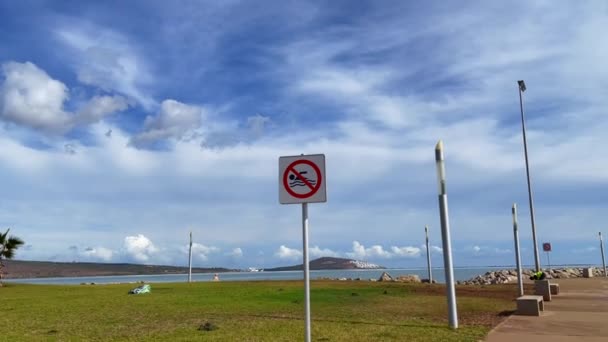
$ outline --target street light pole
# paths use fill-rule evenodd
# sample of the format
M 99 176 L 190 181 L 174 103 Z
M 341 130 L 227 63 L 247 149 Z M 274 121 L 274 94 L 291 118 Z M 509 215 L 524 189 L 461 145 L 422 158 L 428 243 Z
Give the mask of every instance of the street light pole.
M 526 86 L 523 80 L 518 80 L 519 90 L 519 94 L 521 117 L 524 149 L 526 170 L 528 191 L 532 233 L 534 248 L 535 266 L 536 272 L 539 272 L 541 268 L 536 233 L 535 219 L 534 214 L 533 198 L 530 175 L 527 144 L 525 122 L 523 104 L 522 93 L 526 90 Z
M 455 284 L 453 270 L 450 230 L 446 181 L 445 167 L 442 140 L 437 143 L 435 150 L 436 168 L 437 168 L 440 217 L 442 237 L 442 242 L 444 262 L 444 266 L 446 285 L 446 292 L 448 304 L 448 315 L 449 327 L 453 329 L 458 329 L 458 320 L 456 299 Z

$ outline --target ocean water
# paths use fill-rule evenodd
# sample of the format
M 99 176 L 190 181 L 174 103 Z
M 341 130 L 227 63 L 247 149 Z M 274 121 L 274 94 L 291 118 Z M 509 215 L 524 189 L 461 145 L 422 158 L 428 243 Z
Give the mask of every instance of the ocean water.
M 116 283 L 129 283 L 142 282 L 151 283 L 174 282 L 187 282 L 188 274 L 164 274 L 162 275 L 137 275 L 115 276 L 71 277 L 18 279 L 5 279 L 6 282 L 35 284 L 60 284 L 65 285 L 87 283 L 103 284 Z M 382 272 L 388 272 L 392 277 L 409 274 L 417 274 L 421 279 L 428 278 L 427 270 L 419 268 L 407 268 L 409 269 L 359 270 L 320 270 L 310 271 L 310 276 L 312 280 L 320 278 L 359 278 L 366 280 L 379 278 Z M 303 271 L 263 272 L 233 272 L 219 273 L 220 281 L 289 280 L 303 280 Z M 474 267 L 470 268 L 454 268 L 454 276 L 456 280 L 467 280 L 477 275 L 503 268 L 481 267 Z M 213 273 L 192 273 L 192 281 L 213 281 Z M 434 280 L 441 283 L 445 281 L 444 270 L 439 267 L 432 270 Z

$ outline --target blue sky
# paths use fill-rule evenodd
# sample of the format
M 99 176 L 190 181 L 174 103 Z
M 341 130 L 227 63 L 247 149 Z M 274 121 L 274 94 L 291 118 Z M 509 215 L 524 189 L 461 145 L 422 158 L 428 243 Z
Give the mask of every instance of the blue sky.
M 77 1 L 0 2 L 0 171 L 3 193 L 0 199 L 0 226 L 9 227 L 28 244 L 17 253 L 19 259 L 186 264 L 188 231 L 194 231 L 196 266 L 265 267 L 297 263 L 301 260 L 300 207 L 278 205 L 278 156 L 324 152 L 327 162 L 328 203 L 310 205 L 310 255 L 351 257 L 394 267 L 424 266 L 424 225 L 429 224 L 433 246 L 441 246 L 433 148 L 439 139 L 444 140 L 455 266 L 506 264 L 514 263 L 510 209 L 518 202 L 524 264 L 533 263 L 516 80 L 526 79 L 525 103 L 539 242 L 553 242 L 552 263 L 599 263 L 597 232 L 607 227 L 608 155 L 601 146 L 608 127 L 608 47 L 604 39 L 608 26 L 608 4 L 604 1 L 555 3 L 550 1 L 482 2 L 430 2 L 162 1 L 95 2 Z M 434 265 L 440 265 L 441 249 L 434 247 Z

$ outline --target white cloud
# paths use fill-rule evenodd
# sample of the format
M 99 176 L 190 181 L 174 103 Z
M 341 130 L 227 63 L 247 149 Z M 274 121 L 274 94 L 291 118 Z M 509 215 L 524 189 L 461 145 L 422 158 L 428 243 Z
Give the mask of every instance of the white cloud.
M 430 246 L 431 254 L 441 254 L 443 253 L 443 249 L 441 247 L 433 245 Z M 420 249 L 425 251 L 426 253 L 426 246 L 427 245 L 423 244 L 421 246 L 420 244 Z
M 54 32 L 61 42 L 69 48 L 65 59 L 69 61 L 68 65 L 73 66 L 76 70 L 79 81 L 85 84 L 96 86 L 108 91 L 116 91 L 136 100 L 147 109 L 154 107 L 155 101 L 145 93 L 144 89 L 154 80 L 145 62 L 136 51 L 135 44 L 124 36 L 114 31 L 92 25 L 88 23 L 79 22 L 77 26 L 69 27 L 64 27 Z
M 275 254 L 275 256 L 281 259 L 294 260 L 298 260 L 302 258 L 302 252 L 296 249 L 292 249 L 283 245 L 281 245 Z
M 88 101 L 83 108 L 79 110 L 73 121 L 78 125 L 94 123 L 100 121 L 109 114 L 125 110 L 129 107 L 127 100 L 121 96 L 95 96 Z
M 347 256 L 354 259 L 388 259 L 395 258 L 393 259 L 408 258 L 415 258 L 419 257 L 422 249 L 414 246 L 404 246 L 400 247 L 396 246 L 392 246 L 386 251 L 382 245 L 372 245 L 371 247 L 367 248 L 358 241 L 353 241 L 352 252 L 346 253 Z
M 45 72 L 32 63 L 28 62 L 24 63 L 9 62 L 2 65 L 2 69 L 5 79 L 0 88 L 0 117 L 4 120 L 29 127 L 57 133 L 65 132 L 69 128 L 70 115 L 63 110 L 63 103 L 69 98 L 68 88 L 61 82 L 53 79 Z
M 382 246 L 378 245 L 374 245 L 368 248 L 363 245 L 357 241 L 353 241 L 352 248 L 352 253 L 345 253 L 350 257 L 356 259 L 384 258 L 389 258 L 392 256 L 390 252 L 384 250 Z
M 158 253 L 159 249 L 148 238 L 141 234 L 134 236 L 129 236 L 125 237 L 123 246 L 128 257 L 132 258 L 136 261 L 145 263 L 150 261 L 151 257 Z
M 339 257 L 340 253 L 331 250 L 327 248 L 323 249 L 317 246 L 314 246 L 309 248 L 309 253 L 311 258 L 330 257 Z
M 9 62 L 2 65 L 2 69 L 5 79 L 0 88 L 0 119 L 20 125 L 53 134 L 62 134 L 79 125 L 86 125 L 100 121 L 109 114 L 124 110 L 129 106 L 122 96 L 96 96 L 91 99 L 75 114 L 65 110 L 64 105 L 69 98 L 69 91 L 65 84 L 50 77 L 46 72 L 30 62 L 21 63 Z
M 82 253 L 83 256 L 90 259 L 97 260 L 105 261 L 106 262 L 111 261 L 113 256 L 115 252 L 110 249 L 109 249 L 102 247 L 90 247 L 85 249 Z
M 494 248 L 494 253 L 497 254 L 510 254 L 514 252 L 510 249 Z
M 472 251 L 475 253 L 479 253 L 482 249 L 481 247 L 476 245 L 477 246 L 473 246 L 472 249 Z
M 265 127 L 267 126 L 270 121 L 271 121 L 269 117 L 258 114 L 254 115 L 256 116 L 251 116 L 247 118 L 247 125 L 248 127 L 255 137 L 261 136 L 264 132 Z
M 238 248 L 235 248 L 226 255 L 235 258 L 240 258 L 243 256 L 243 252 L 241 248 L 237 247 Z
M 187 134 L 192 132 L 200 127 L 205 110 L 203 107 L 181 103 L 174 100 L 169 99 L 162 102 L 159 113 L 155 117 L 148 116 L 144 123 L 144 130 L 132 138 L 131 143 L 136 146 L 144 146 L 162 140 L 171 138 L 178 139 L 184 138 Z
M 213 246 L 208 246 L 201 244 L 197 243 L 193 243 L 192 246 L 192 251 L 193 257 L 197 258 L 201 261 L 208 261 L 210 255 L 216 253 L 220 252 L 220 248 Z M 186 253 L 188 249 L 188 247 L 187 246 L 185 249 Z
M 421 249 L 417 247 L 410 246 L 404 247 L 400 247 L 392 246 L 391 249 L 392 252 L 395 257 L 408 257 L 406 258 L 415 257 L 413 258 L 421 256 L 420 255 Z

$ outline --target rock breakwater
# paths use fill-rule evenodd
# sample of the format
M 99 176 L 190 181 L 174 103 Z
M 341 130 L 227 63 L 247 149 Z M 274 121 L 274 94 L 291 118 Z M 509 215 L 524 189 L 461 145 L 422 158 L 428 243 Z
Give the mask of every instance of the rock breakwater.
M 506 269 L 504 270 L 499 270 L 486 272 L 486 273 L 464 281 L 457 281 L 457 284 L 464 285 L 487 285 L 498 284 L 517 283 L 517 274 L 515 269 Z M 555 268 L 557 269 L 545 270 L 546 275 L 546 279 L 578 278 L 583 277 L 583 268 Z M 529 279 L 533 271 L 534 270 L 523 270 L 523 276 L 525 280 Z M 593 276 L 603 276 L 603 271 L 597 268 L 593 268 Z

